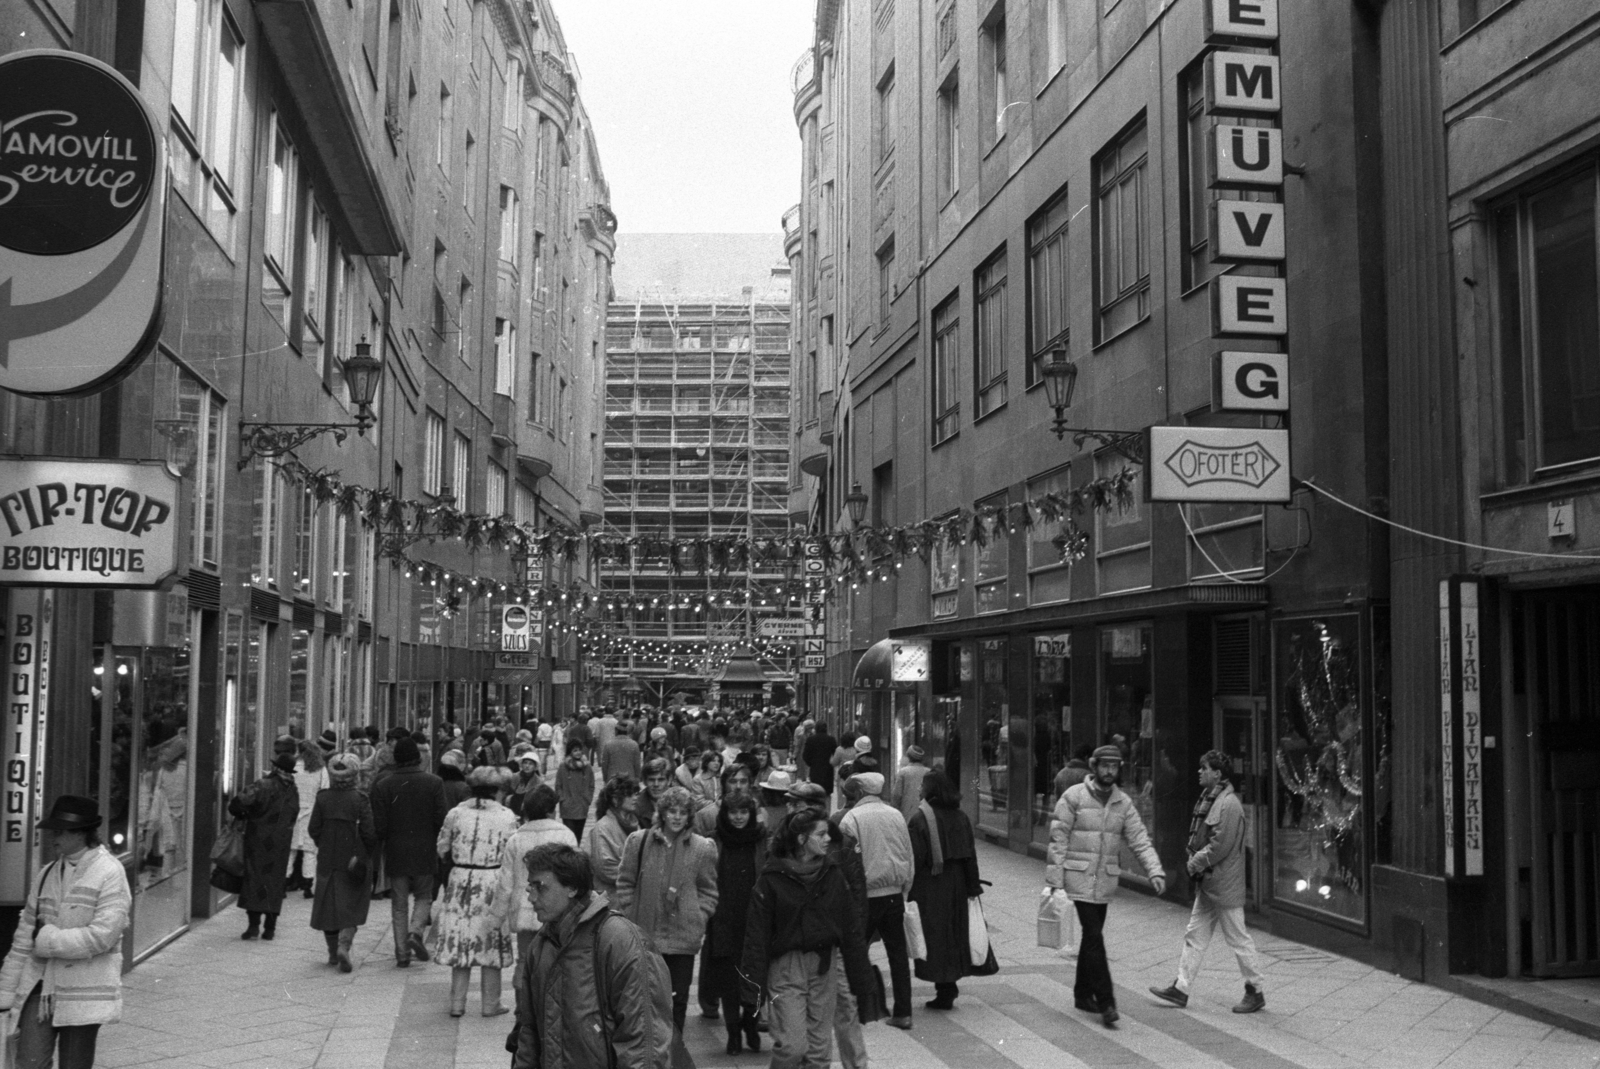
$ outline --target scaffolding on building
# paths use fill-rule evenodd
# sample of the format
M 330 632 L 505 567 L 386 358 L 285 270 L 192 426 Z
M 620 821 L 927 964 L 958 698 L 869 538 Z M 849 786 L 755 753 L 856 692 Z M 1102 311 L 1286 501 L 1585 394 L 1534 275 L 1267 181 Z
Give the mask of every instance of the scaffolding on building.
M 608 314 L 605 388 L 604 519 L 608 535 L 680 543 L 699 538 L 730 535 L 756 541 L 787 538 L 791 456 L 790 304 L 787 293 L 765 297 L 749 291 L 736 300 L 666 298 L 612 303 Z M 665 701 L 675 689 L 691 694 L 701 690 L 730 655 L 749 647 L 774 679 L 793 682 L 796 665 L 792 649 L 762 642 L 759 620 L 788 610 L 783 597 L 772 594 L 791 578 L 781 565 L 763 561 L 749 570 L 706 573 L 681 567 L 641 543 L 629 559 L 602 563 L 601 586 L 615 600 L 614 631 L 603 652 L 606 678 Z

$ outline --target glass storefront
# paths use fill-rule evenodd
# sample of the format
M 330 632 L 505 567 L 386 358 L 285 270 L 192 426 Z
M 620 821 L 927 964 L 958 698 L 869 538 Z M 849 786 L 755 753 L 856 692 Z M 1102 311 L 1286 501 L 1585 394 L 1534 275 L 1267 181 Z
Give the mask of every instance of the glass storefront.
M 1273 756 L 1276 773 L 1272 839 L 1273 893 L 1276 900 L 1363 923 L 1366 919 L 1364 819 L 1364 724 L 1360 662 L 1360 625 L 1354 613 L 1276 622 L 1274 636 L 1278 696 L 1274 711 Z
M 1153 689 L 1152 625 L 1148 621 L 1106 626 L 1100 629 L 1100 721 L 1103 741 L 1118 746 L 1124 753 L 1121 787 L 1130 797 L 1148 829 L 1155 829 L 1155 789 L 1153 761 L 1155 716 Z M 1122 861 L 1123 872 L 1138 878 L 1144 870 L 1124 846 Z
M 1055 776 L 1067 763 L 1071 750 L 1071 635 L 1067 632 L 1032 636 L 1032 664 L 1030 693 L 1033 772 L 1031 789 L 1032 803 L 1032 839 L 1038 843 L 1048 843 L 1050 822 L 1059 793 L 1055 788 Z
M 978 825 L 1003 835 L 1008 833 L 1008 807 L 1010 795 L 1011 733 L 1009 695 L 1007 685 L 1007 640 L 1003 638 L 983 638 L 976 642 L 976 672 L 977 722 L 979 726 L 979 757 L 983 770 L 978 779 Z

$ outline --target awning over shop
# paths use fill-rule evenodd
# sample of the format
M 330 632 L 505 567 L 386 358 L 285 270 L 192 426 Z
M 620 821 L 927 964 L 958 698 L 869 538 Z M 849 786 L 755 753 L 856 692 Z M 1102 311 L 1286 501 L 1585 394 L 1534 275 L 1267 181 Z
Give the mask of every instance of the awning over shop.
M 891 673 L 895 640 L 889 638 L 885 638 L 872 645 L 862 656 L 855 667 L 851 686 L 856 689 L 877 690 L 888 689 L 892 686 Z

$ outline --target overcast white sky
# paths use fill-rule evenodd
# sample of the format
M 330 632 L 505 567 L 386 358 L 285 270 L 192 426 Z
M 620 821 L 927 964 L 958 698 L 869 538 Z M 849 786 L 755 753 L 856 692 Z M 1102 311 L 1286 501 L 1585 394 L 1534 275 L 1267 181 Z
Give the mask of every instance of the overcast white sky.
M 792 109 L 790 70 L 811 40 L 815 0 L 555 0 L 556 12 L 582 77 L 582 95 L 592 120 L 621 232 L 780 232 L 782 213 L 799 199 L 800 144 Z

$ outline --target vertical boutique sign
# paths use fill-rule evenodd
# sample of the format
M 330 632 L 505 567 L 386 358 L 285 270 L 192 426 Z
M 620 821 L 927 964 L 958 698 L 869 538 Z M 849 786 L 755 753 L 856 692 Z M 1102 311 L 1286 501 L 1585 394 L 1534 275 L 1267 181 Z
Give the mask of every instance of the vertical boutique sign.
M 164 182 L 163 140 L 153 111 L 129 81 L 108 65 L 78 53 L 38 49 L 0 56 L 0 389 L 51 397 L 95 392 L 127 374 L 153 346 L 160 328 Z
M 17 905 L 25 900 L 35 854 L 37 834 L 34 826 L 42 807 L 43 775 L 40 757 L 43 748 L 44 702 L 48 693 L 39 674 L 47 658 L 54 595 L 45 590 L 16 589 L 10 592 L 10 611 L 5 623 L 5 730 L 0 742 L 0 757 L 4 770 L 4 781 L 0 791 L 0 904 Z
M 1484 741 L 1482 715 L 1482 648 L 1479 583 L 1471 579 L 1446 579 L 1439 585 L 1441 774 L 1440 781 L 1445 875 L 1450 876 L 1482 876 L 1484 869 Z

